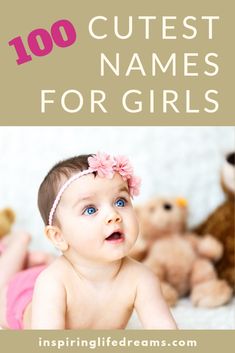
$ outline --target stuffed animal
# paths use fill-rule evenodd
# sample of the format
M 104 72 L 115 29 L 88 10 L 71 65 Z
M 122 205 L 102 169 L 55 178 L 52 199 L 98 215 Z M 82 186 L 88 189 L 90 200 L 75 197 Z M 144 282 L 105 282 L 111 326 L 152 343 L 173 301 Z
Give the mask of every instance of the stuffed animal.
M 0 239 L 4 237 L 6 235 L 10 233 L 13 222 L 14 224 L 15 219 L 15 215 L 14 211 L 10 208 L 6 208 L 0 211 Z
M 224 304 L 230 300 L 232 293 L 231 289 L 226 282 L 218 279 L 214 266 L 213 261 L 217 261 L 222 255 L 223 249 L 221 244 L 211 236 L 200 237 L 193 233 L 186 233 L 187 209 L 186 200 L 180 198 L 176 199 L 168 198 L 155 198 L 148 202 L 139 212 L 140 227 L 142 235 L 142 240 L 146 245 L 147 256 L 143 262 L 154 271 L 161 281 L 163 294 L 170 305 L 175 305 L 179 297 L 190 294 L 193 304 L 197 306 L 214 307 Z
M 146 256 L 149 250 L 157 239 L 164 237 L 173 232 L 180 232 L 185 231 L 186 227 L 187 203 L 184 198 L 162 198 L 156 197 L 151 199 L 144 204 L 140 205 L 135 208 L 139 222 L 140 226 L 140 234 L 135 245 L 131 251 L 129 255 L 135 259 L 139 261 L 143 260 Z
M 216 263 L 216 267 L 219 277 L 226 280 L 234 289 L 235 283 L 235 244 L 234 240 L 235 234 L 235 229 L 234 225 L 235 221 L 235 153 L 233 152 L 226 156 L 222 169 L 221 176 L 221 183 L 227 199 L 200 225 L 194 230 L 198 233 L 203 235 L 208 233 L 212 234 L 214 238 L 218 239 L 223 244 L 224 252 L 220 260 Z

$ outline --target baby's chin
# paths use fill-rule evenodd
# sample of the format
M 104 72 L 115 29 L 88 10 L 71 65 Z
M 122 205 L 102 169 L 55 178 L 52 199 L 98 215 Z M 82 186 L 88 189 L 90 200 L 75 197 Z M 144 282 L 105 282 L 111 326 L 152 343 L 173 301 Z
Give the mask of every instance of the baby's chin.
M 122 259 L 128 256 L 132 248 L 132 246 L 127 246 L 129 247 L 124 247 L 121 249 L 117 249 L 113 251 L 110 251 L 108 255 L 107 256 L 107 261 L 113 262 L 111 261 L 117 261 Z

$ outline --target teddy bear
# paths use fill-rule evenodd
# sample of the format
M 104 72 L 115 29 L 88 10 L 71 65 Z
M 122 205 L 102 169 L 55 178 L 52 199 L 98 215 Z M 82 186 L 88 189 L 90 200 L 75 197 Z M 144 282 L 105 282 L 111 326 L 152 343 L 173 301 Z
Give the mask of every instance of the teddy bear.
M 235 234 L 235 229 L 234 225 L 235 221 L 235 153 L 233 152 L 227 154 L 221 169 L 221 184 L 226 196 L 225 201 L 212 212 L 203 223 L 196 227 L 195 231 L 199 234 L 203 235 L 208 233 L 212 234 L 214 238 L 218 239 L 223 244 L 224 250 L 223 255 L 220 260 L 216 264 L 216 269 L 220 278 L 226 280 L 234 290 L 235 286 L 235 244 L 234 240 Z
M 139 223 L 140 229 L 139 236 L 136 243 L 132 249 L 129 255 L 136 260 L 141 261 L 145 258 L 149 250 L 156 240 L 164 236 L 173 232 L 180 232 L 185 231 L 186 227 L 186 223 L 187 203 L 185 199 L 181 197 L 175 198 L 170 197 L 166 198 L 153 197 L 145 203 L 141 205 L 136 206 L 135 209 Z
M 195 306 L 215 307 L 224 304 L 230 300 L 232 294 L 232 290 L 226 282 L 218 279 L 213 261 L 218 261 L 222 255 L 223 251 L 222 245 L 210 235 L 200 237 L 194 233 L 190 233 L 186 231 L 188 210 L 186 200 L 182 198 L 153 198 L 137 210 L 140 223 L 141 239 L 145 246 L 145 256 L 143 263 L 152 269 L 155 274 L 159 277 L 164 297 L 170 306 L 175 305 L 180 297 L 190 294 L 192 302 Z
M 28 239 L 29 244 L 31 240 L 31 236 L 27 232 L 21 231 L 12 231 L 12 227 L 15 221 L 16 216 L 14 211 L 10 208 L 5 208 L 0 211 L 0 255 L 6 250 L 8 245 L 11 240 L 13 234 L 15 234 L 21 242 L 22 237 Z M 49 264 L 54 259 L 53 255 L 46 253 L 42 251 L 32 251 L 28 251 L 26 260 L 23 269 L 28 268 L 34 266 L 45 264 Z
M 5 235 L 9 234 L 13 223 L 14 223 L 15 219 L 15 215 L 14 211 L 10 208 L 6 208 L 2 210 L 0 210 L 0 239 L 4 237 Z

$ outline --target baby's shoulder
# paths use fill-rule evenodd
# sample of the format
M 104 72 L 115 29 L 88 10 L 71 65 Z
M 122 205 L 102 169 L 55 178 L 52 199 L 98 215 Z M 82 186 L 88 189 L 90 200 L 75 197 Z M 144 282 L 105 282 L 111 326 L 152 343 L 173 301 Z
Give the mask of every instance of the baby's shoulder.
M 159 288 L 160 284 L 159 280 L 152 270 L 143 264 L 134 260 L 128 257 L 125 261 L 125 265 L 129 272 L 128 278 L 131 278 L 131 282 L 135 287 L 137 291 L 138 292 L 143 290 L 144 289 L 146 291 L 150 290 L 150 291 L 154 288 Z
M 57 283 L 61 283 L 62 285 L 63 279 L 63 274 L 65 274 L 66 269 L 61 258 L 59 257 L 56 259 L 40 273 L 37 279 L 37 282 L 50 284 Z
M 37 278 L 35 282 L 33 294 L 33 302 L 39 303 L 45 306 L 45 302 L 49 303 L 50 302 L 56 305 L 61 303 L 65 303 L 66 293 L 66 289 L 64 284 L 63 277 L 59 272 L 61 268 L 60 261 L 56 259 L 56 260 L 42 271 Z
M 141 277 L 148 277 L 153 275 L 153 273 L 148 267 L 141 263 L 131 258 L 127 257 L 124 260 L 123 266 L 124 270 L 129 271 L 132 275 L 133 276 L 137 276 L 138 280 Z

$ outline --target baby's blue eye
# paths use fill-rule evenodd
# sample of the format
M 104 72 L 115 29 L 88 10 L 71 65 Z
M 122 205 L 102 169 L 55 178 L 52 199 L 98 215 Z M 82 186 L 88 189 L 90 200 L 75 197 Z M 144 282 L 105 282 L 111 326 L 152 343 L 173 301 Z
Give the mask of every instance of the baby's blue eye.
M 84 212 L 85 215 L 90 215 L 94 214 L 97 210 L 95 207 L 91 206 L 89 207 L 87 207 Z
M 118 207 L 124 207 L 126 204 L 126 200 L 122 198 L 121 198 L 119 199 L 115 202 L 115 205 Z

